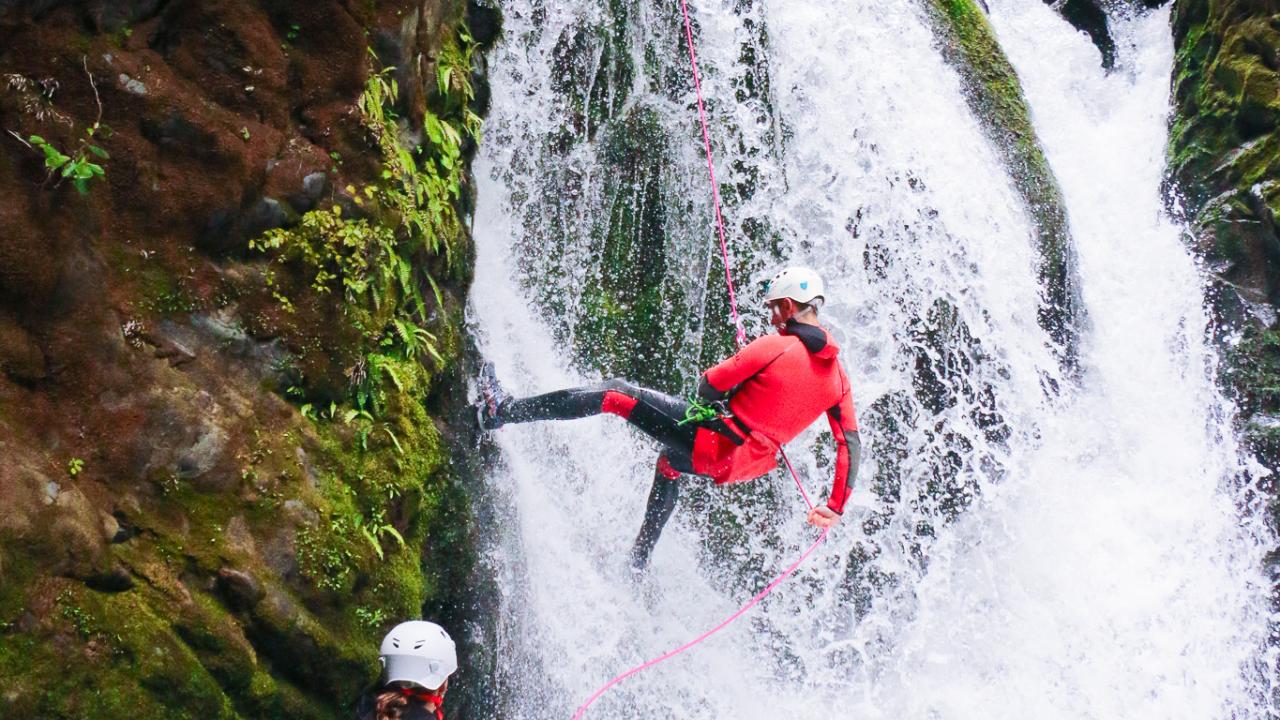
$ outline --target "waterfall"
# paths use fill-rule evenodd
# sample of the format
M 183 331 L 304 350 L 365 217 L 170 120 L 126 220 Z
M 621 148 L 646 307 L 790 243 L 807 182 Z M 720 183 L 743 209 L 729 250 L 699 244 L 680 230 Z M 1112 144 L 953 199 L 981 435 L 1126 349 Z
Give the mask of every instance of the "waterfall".
M 629 680 L 597 703 L 588 717 L 769 718 L 1264 718 L 1274 662 L 1266 648 L 1269 604 L 1261 558 L 1272 544 L 1250 486 L 1260 471 L 1236 446 L 1230 404 L 1215 388 L 1201 276 L 1159 198 L 1172 51 L 1166 10 L 1112 18 L 1120 49 L 1115 73 L 1102 74 L 1094 48 L 1039 0 L 991 0 L 991 20 L 1024 85 L 1047 156 L 1063 187 L 1077 251 L 1085 314 L 1078 378 L 1064 377 L 1035 314 L 1039 298 L 1031 222 L 938 49 L 921 6 L 865 0 L 708 0 L 691 6 L 741 293 L 753 332 L 762 332 L 757 283 L 783 261 L 819 267 L 830 298 L 822 313 L 852 377 L 865 447 L 858 487 L 842 521 L 807 565 L 752 614 L 694 651 Z M 636 0 L 506 0 L 504 41 L 489 56 L 494 102 L 477 162 L 476 272 L 469 316 L 482 350 L 511 392 L 528 395 L 619 372 L 674 393 L 727 350 L 723 288 L 678 4 Z M 800 496 L 780 472 L 741 487 L 705 488 L 693 479 L 643 581 L 633 581 L 625 565 L 652 475 L 655 449 L 614 417 L 502 428 L 487 485 L 498 511 L 487 559 L 502 592 L 494 687 L 504 717 L 565 718 L 601 682 L 712 627 L 813 541 Z M 809 492 L 823 496 L 830 484 L 830 437 L 821 421 L 790 447 Z

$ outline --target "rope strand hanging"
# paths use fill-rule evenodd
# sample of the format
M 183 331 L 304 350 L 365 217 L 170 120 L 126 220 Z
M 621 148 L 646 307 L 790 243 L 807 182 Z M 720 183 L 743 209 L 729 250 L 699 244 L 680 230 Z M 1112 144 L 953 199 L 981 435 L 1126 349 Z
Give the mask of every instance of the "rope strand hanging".
M 684 24 L 711 187 L 715 218 L 727 285 L 731 315 L 735 328 L 735 343 L 740 350 L 746 343 L 745 330 L 738 310 L 719 192 L 715 173 L 711 143 L 691 22 L 686 0 L 680 0 Z M 629 669 L 608 681 L 577 708 L 572 720 L 581 720 L 592 704 L 609 690 L 630 677 L 680 654 L 703 642 L 729 625 L 762 601 L 796 571 L 827 537 L 830 529 L 823 529 L 818 538 L 793 563 L 735 612 L 717 625 L 677 648 Z M 810 511 L 814 507 L 785 451 L 780 448 L 785 464 Z

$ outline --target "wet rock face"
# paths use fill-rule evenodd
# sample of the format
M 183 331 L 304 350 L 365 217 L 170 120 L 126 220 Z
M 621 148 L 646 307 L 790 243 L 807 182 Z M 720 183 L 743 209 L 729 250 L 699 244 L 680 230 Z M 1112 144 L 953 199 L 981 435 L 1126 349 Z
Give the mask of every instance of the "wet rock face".
M 1053 0 L 1045 0 L 1056 8 L 1060 14 L 1078 30 L 1087 34 L 1100 51 L 1103 67 L 1110 69 L 1114 66 L 1116 47 L 1111 35 L 1107 15 L 1099 0 L 1066 0 L 1060 3 Z
M 1174 89 L 1177 114 L 1170 137 L 1170 189 L 1177 193 L 1192 224 L 1193 240 L 1218 275 L 1246 305 L 1280 301 L 1280 163 L 1280 15 L 1258 3 L 1184 0 L 1175 5 L 1173 21 L 1177 54 Z
M 1280 437 L 1274 420 L 1280 407 L 1280 340 L 1276 309 L 1280 303 L 1280 13 L 1274 3 L 1233 0 L 1175 0 L 1173 18 L 1176 61 L 1173 83 L 1175 113 L 1170 134 L 1168 190 L 1188 223 L 1189 240 L 1215 278 L 1212 294 L 1216 331 L 1223 340 L 1227 358 L 1224 378 L 1237 395 L 1248 440 L 1268 467 L 1280 470 Z
M 100 33 L 113 33 L 154 15 L 164 3 L 164 0 L 90 0 L 86 2 L 73 2 L 69 0 L 0 0 L 0 21 L 8 14 L 23 12 L 29 17 L 39 20 L 51 11 L 63 7 L 74 10 L 80 18 Z
M 985 15 L 975 0 L 931 0 L 929 5 L 938 42 L 947 61 L 956 68 L 965 89 L 967 103 L 1000 156 L 1024 204 L 1033 225 L 1039 256 L 1038 273 L 1042 288 L 1042 302 L 1037 314 L 1040 325 L 1056 343 L 1058 356 L 1065 369 L 1075 368 L 1079 327 L 1082 322 L 1074 250 L 1061 190 L 1041 147 L 1016 72 L 1004 54 Z
M 448 538 L 466 538 L 467 507 L 444 476 L 448 456 L 436 422 L 465 396 L 457 388 L 465 273 L 438 274 L 441 300 L 432 308 L 441 361 L 409 368 L 436 400 L 390 407 L 365 437 L 330 410 L 306 413 L 290 389 L 303 384 L 348 394 L 358 332 L 340 293 L 310 297 L 287 310 L 270 278 L 293 269 L 250 249 L 247 241 L 273 228 L 295 227 L 303 214 L 339 203 L 356 208 L 343 188 L 378 183 L 383 166 L 357 106 L 372 68 L 370 38 L 394 37 L 391 48 L 414 61 L 400 80 L 405 134 L 417 134 L 438 85 L 433 58 L 456 36 L 467 7 L 458 0 L 292 3 L 0 0 L 0 129 L 0 163 L 0 503 L 0 717 L 191 718 L 344 717 L 359 688 L 376 678 L 377 640 L 388 624 L 419 612 L 423 603 L 462 607 L 462 585 L 437 579 L 466 576 L 465 562 L 439 551 Z M 80 193 L 68 182 L 49 176 L 31 135 L 105 170 Z M 364 535 L 376 515 L 381 538 Z M 463 237 L 455 251 L 470 255 Z
M 1045 0 L 1046 3 L 1054 6 L 1062 16 L 1078 30 L 1087 34 L 1100 51 L 1103 67 L 1109 70 L 1113 68 L 1116 54 L 1116 46 L 1110 30 L 1108 10 L 1125 9 L 1152 9 L 1166 4 L 1169 0 Z
M 46 377 L 47 373 L 46 359 L 35 338 L 12 318 L 0 314 L 0 369 L 13 380 L 25 383 L 34 383 Z

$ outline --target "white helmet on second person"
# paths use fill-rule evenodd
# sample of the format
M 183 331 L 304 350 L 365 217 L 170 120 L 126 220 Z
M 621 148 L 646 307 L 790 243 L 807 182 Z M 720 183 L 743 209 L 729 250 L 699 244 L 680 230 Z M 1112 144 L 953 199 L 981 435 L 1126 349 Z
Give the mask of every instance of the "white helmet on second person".
M 386 670 L 386 683 L 399 682 L 410 683 L 429 690 L 438 690 L 458 667 L 455 644 L 445 630 L 435 623 L 424 621 L 410 621 L 399 624 L 386 635 L 380 649 L 381 660 Z
M 772 278 L 765 286 L 765 303 L 771 302 L 785 298 L 804 304 L 820 304 L 825 300 L 823 279 L 811 268 L 795 266 L 784 269 Z

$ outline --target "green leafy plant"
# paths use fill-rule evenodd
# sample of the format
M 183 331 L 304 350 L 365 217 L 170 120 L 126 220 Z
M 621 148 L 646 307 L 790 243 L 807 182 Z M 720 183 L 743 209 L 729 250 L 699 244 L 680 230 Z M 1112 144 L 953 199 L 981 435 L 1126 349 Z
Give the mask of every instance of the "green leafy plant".
M 82 142 L 82 146 L 71 156 L 64 154 L 42 137 L 37 135 L 32 135 L 27 139 L 33 147 L 44 154 L 46 167 L 51 175 L 55 173 L 63 179 L 69 179 L 80 194 L 88 194 L 88 181 L 104 176 L 105 172 L 102 166 L 89 160 L 88 152 L 102 159 L 108 159 L 108 154 L 98 146 Z
M 371 145 L 377 149 L 381 165 L 377 178 L 367 185 L 342 188 L 347 202 L 330 204 L 305 214 L 295 226 L 273 230 L 249 242 L 252 250 L 269 255 L 277 266 L 266 273 L 267 284 L 286 312 L 294 312 L 298 291 L 342 296 L 344 314 L 363 338 L 358 357 L 348 370 L 350 407 L 324 409 L 308 400 L 304 386 L 288 393 L 299 402 L 302 414 L 316 422 L 340 419 L 354 430 L 357 446 L 368 451 L 374 438 L 386 440 L 402 458 L 406 451 L 393 424 L 380 420 L 422 389 L 425 368 L 446 363 L 440 339 L 432 330 L 436 308 L 444 307 L 444 297 L 431 269 L 458 270 L 455 246 L 466 233 L 457 209 L 465 182 L 464 141 L 478 132 L 479 119 L 467 108 L 474 95 L 470 82 L 473 43 L 468 35 L 450 45 L 441 66 L 450 68 L 436 79 L 441 83 L 444 110 L 425 112 L 419 144 L 410 144 L 397 111 L 400 91 L 392 68 L 381 68 L 371 50 L 373 68 L 355 105 Z M 330 154 L 336 165 L 343 164 L 337 151 Z
M 424 352 L 430 354 L 437 362 L 444 363 L 443 359 L 435 348 L 436 337 L 424 328 L 400 318 L 396 318 L 391 321 L 395 334 L 406 357 L 416 359 Z
M 331 401 L 327 407 L 322 407 L 318 411 L 312 403 L 305 403 L 300 406 L 299 411 L 301 415 L 315 422 L 326 420 L 330 421 L 335 418 L 337 410 L 337 404 Z
M 43 155 L 48 179 L 58 177 L 58 183 L 68 179 L 81 195 L 87 195 L 90 181 L 106 176 L 104 168 L 94 160 L 109 160 L 109 154 L 95 142 L 97 137 L 108 130 L 101 124 L 102 106 L 96 83 L 84 59 L 84 67 L 93 91 L 97 109 L 97 117 L 79 138 L 77 144 L 68 152 L 64 152 L 40 135 L 30 135 L 23 143 Z
M 465 24 L 461 23 L 457 28 L 456 39 L 446 40 L 439 55 L 437 67 L 437 82 L 440 95 L 450 105 L 448 109 L 460 115 L 465 132 L 478 139 L 482 119 L 469 109 L 476 95 L 471 80 L 474 64 L 474 55 L 478 46 Z
M 67 468 L 67 475 L 74 478 L 82 472 L 85 464 L 83 459 L 77 457 L 69 460 Z
M 82 639 L 87 639 L 95 633 L 97 624 L 96 618 L 77 603 L 74 595 L 70 590 L 65 590 L 57 596 L 57 601 L 60 606 L 60 615 L 70 623 Z
M 298 261 L 312 270 L 311 288 L 322 294 L 341 288 L 349 302 L 367 301 L 375 307 L 389 300 L 384 294 L 390 281 L 398 280 L 401 274 L 401 260 L 395 253 L 396 237 L 393 229 L 364 219 L 346 219 L 340 207 L 335 205 L 330 208 L 307 213 L 295 228 L 274 230 L 250 242 L 250 248 L 261 252 L 280 251 L 276 258 L 283 262 Z
M 357 444 L 362 451 L 368 451 L 370 437 L 377 431 L 381 431 L 390 441 L 399 455 L 404 455 L 405 451 L 391 425 L 384 422 L 378 422 L 375 417 L 369 410 L 361 408 L 353 408 L 343 414 L 343 423 L 355 429 Z
M 296 551 L 301 571 L 321 589 L 333 592 L 346 592 L 355 575 L 358 557 L 353 550 L 351 539 L 351 525 L 343 516 L 331 518 L 325 528 L 303 528 L 296 537 Z
M 360 624 L 370 630 L 377 630 L 389 621 L 389 617 L 384 609 L 376 607 L 358 606 L 355 611 L 355 615 Z
M 381 537 L 389 534 L 402 548 L 405 543 L 403 536 L 390 523 L 385 520 L 385 511 L 379 508 L 367 522 L 362 517 L 358 522 L 358 528 L 363 536 L 373 549 L 380 560 L 385 560 L 385 555 L 381 543 Z

